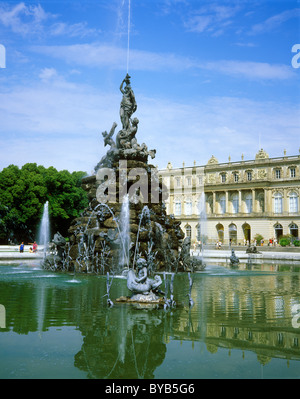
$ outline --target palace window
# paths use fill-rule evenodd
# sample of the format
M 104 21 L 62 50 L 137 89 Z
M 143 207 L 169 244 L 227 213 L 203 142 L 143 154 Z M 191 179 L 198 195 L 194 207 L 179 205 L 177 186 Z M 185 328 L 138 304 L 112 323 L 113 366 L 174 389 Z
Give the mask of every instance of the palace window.
M 252 213 L 252 194 L 247 194 L 245 198 L 246 212 L 247 213 Z
M 200 241 L 201 239 L 201 229 L 200 224 L 197 224 L 196 229 L 197 241 Z
M 237 242 L 237 226 L 233 223 L 229 225 L 229 237 L 230 241 L 232 244 L 236 244 Z
M 247 173 L 247 179 L 248 181 L 252 181 L 252 173 L 253 172 L 249 171 Z
M 186 237 L 191 237 L 191 226 L 187 225 L 186 228 Z
M 289 226 L 290 230 L 290 233 L 293 237 L 298 238 L 299 234 L 299 232 L 298 225 L 297 225 L 294 223 L 293 223 Z
M 276 179 L 280 179 L 281 177 L 281 169 L 276 169 L 275 172 L 275 177 Z
M 295 178 L 296 176 L 296 168 L 295 167 L 291 167 L 290 170 L 290 176 L 291 178 Z
M 181 181 L 180 177 L 176 177 L 176 187 L 180 187 L 181 183 L 180 185 Z
M 226 182 L 226 175 L 227 174 L 223 173 L 221 175 L 221 182 L 224 183 Z
M 297 193 L 293 192 L 289 195 L 289 212 L 292 213 L 297 213 L 298 211 L 298 197 Z
M 188 177 L 187 178 L 187 185 L 190 186 L 191 186 L 192 182 L 192 178 L 190 176 Z
M 185 204 L 185 214 L 188 216 L 192 215 L 192 202 L 191 200 L 187 200 Z
M 176 200 L 175 203 L 175 216 L 180 216 L 181 214 L 181 202 L 180 200 Z
M 239 175 L 236 171 L 234 174 L 234 182 L 238 182 L 239 180 Z
M 220 213 L 222 214 L 226 213 L 226 199 L 224 194 L 222 195 L 220 195 L 219 199 L 220 209 Z
M 282 205 L 283 201 L 282 196 L 280 193 L 276 193 L 274 197 L 274 213 L 282 213 Z
M 238 194 L 234 194 L 232 197 L 232 210 L 234 214 L 239 212 L 239 199 Z

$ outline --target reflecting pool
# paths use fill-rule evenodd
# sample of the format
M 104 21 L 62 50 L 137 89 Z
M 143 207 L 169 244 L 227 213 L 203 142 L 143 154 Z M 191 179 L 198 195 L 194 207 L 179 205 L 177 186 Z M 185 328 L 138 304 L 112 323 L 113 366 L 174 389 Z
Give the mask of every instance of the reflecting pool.
M 186 274 L 174 275 L 174 295 L 177 305 L 175 309 L 150 308 L 120 303 L 109 309 L 106 304 L 106 276 L 88 276 L 50 273 L 31 263 L 0 264 L 0 378 L 80 378 L 119 379 L 142 378 L 146 379 L 259 378 L 300 378 L 300 271 L 296 266 L 262 265 L 234 269 L 219 265 L 208 265 L 204 272 L 193 274 L 192 296 L 195 304 L 191 309 L 188 305 L 189 280 Z M 110 294 L 112 300 L 124 295 L 129 295 L 124 278 L 114 277 Z

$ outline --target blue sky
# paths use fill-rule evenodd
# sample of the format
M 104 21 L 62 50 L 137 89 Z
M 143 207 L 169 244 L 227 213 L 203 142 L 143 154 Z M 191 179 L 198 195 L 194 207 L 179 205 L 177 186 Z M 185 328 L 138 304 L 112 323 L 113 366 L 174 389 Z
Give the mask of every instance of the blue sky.
M 29 161 L 59 169 L 91 171 L 108 149 L 104 147 L 101 132 L 109 131 L 114 121 L 120 126 L 119 112 L 121 97 L 119 87 L 127 71 L 127 63 L 138 106 L 135 116 L 140 120 L 137 138 L 140 143 L 145 142 L 149 148 L 156 148 L 157 154 L 152 163 L 163 169 L 170 160 L 175 168 L 183 165 L 192 166 L 194 161 L 203 166 L 213 154 L 221 162 L 227 162 L 230 154 L 232 161 L 240 161 L 242 153 L 246 159 L 253 159 L 259 148 L 264 148 L 271 157 L 282 156 L 285 148 L 288 155 L 298 155 L 300 144 L 300 78 L 300 58 L 292 66 L 293 46 L 300 43 L 300 2 L 295 0 L 256 0 L 217 1 L 195 0 L 130 0 L 130 29 L 128 30 L 129 0 L 50 0 L 42 1 L 0 1 L 0 42 L 6 50 L 6 68 L 0 68 L 0 170 L 12 163 L 21 166 Z

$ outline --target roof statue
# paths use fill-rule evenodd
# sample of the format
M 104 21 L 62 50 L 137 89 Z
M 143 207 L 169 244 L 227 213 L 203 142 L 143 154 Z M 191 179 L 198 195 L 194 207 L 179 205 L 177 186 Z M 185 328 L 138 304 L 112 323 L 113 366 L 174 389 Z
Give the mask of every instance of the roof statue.
M 256 155 L 255 157 L 256 161 L 258 159 L 265 159 L 269 158 L 269 156 L 266 151 L 265 151 L 262 149 L 260 149 Z

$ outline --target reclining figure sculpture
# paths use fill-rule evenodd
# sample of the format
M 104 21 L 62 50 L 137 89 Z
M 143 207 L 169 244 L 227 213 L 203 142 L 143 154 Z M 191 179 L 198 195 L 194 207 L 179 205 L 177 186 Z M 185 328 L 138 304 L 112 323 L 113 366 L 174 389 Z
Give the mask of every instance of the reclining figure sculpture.
M 156 275 L 153 279 L 149 278 L 147 274 L 147 263 L 145 259 L 140 258 L 137 262 L 137 276 L 133 269 L 129 269 L 127 277 L 127 288 L 135 294 L 140 294 L 147 295 L 151 293 L 151 290 L 154 294 L 155 292 L 159 293 L 158 287 L 162 284 L 162 280 L 160 276 Z

